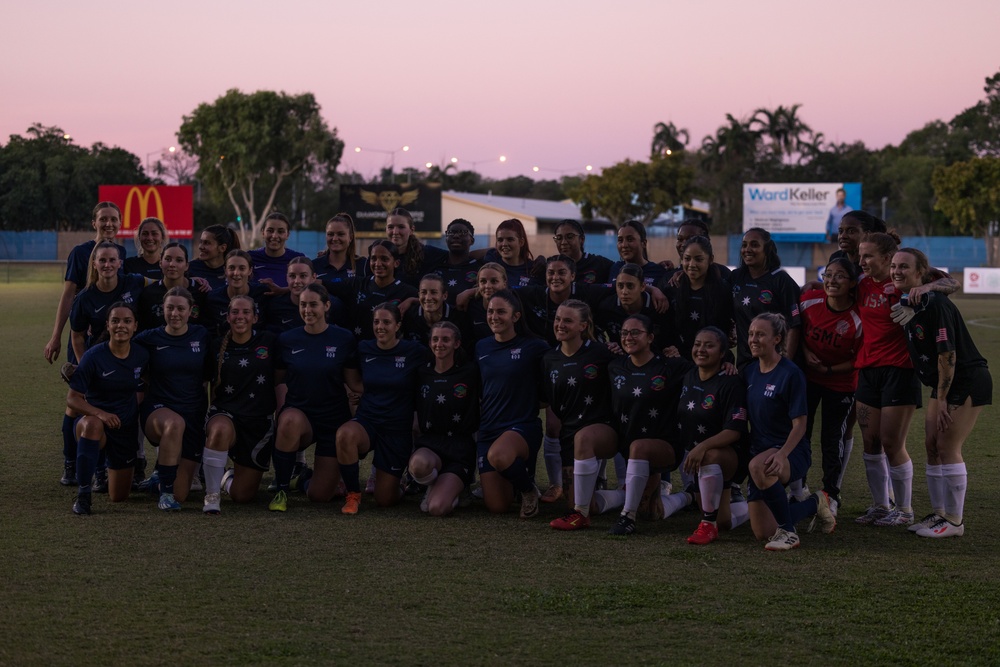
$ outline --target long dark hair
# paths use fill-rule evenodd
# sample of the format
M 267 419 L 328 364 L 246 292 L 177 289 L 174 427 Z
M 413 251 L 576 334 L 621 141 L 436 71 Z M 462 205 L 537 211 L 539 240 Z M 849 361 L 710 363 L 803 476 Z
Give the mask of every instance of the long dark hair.
M 203 232 L 211 235 L 215 240 L 218 245 L 224 245 L 226 249 L 223 254 L 223 258 L 229 251 L 241 248 L 239 238 L 229 227 L 219 224 L 214 224 L 205 228 Z
M 703 327 L 711 325 L 728 328 L 728 323 L 722 322 L 727 317 L 730 310 L 732 299 L 731 287 L 723 280 L 719 268 L 714 262 L 714 253 L 710 240 L 703 236 L 696 236 L 687 240 L 682 247 L 681 260 L 685 250 L 695 244 L 708 255 L 710 261 L 704 287 L 703 307 L 699 313 L 699 322 Z M 682 269 L 678 279 L 677 298 L 679 304 L 686 304 L 690 302 L 692 289 L 689 277 Z M 679 328 L 689 322 L 690 313 L 682 312 L 682 308 L 672 308 L 674 324 Z
M 412 214 L 405 208 L 398 207 L 391 210 L 388 217 L 398 216 L 405 219 L 411 231 L 406 247 L 404 251 L 406 258 L 402 268 L 405 275 L 416 275 L 419 271 L 423 263 L 424 257 L 424 251 L 423 244 L 416 235 L 415 226 Z
M 514 324 L 515 333 L 519 336 L 535 337 L 527 324 L 527 317 L 521 301 L 517 295 L 511 289 L 504 289 L 496 291 L 490 298 L 490 301 L 499 298 L 505 300 L 511 307 L 513 313 L 519 313 L 520 317 Z
M 765 263 L 765 267 L 768 272 L 772 272 L 781 267 L 781 261 L 777 249 L 776 244 L 773 240 L 771 235 L 768 231 L 758 227 L 748 229 L 744 234 L 743 237 L 750 233 L 755 233 L 761 236 L 764 243 Z M 741 252 L 740 265 L 741 269 L 746 265 Z

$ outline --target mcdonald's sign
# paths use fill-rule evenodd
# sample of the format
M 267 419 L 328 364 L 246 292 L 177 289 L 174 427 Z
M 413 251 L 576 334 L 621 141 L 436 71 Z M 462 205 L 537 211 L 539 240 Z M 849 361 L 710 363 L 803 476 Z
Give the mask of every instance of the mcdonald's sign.
M 191 238 L 193 234 L 193 186 L 105 185 L 99 187 L 99 200 L 115 202 L 122 210 L 122 225 L 119 237 L 132 237 L 140 222 L 147 217 L 156 217 L 163 221 L 171 238 Z

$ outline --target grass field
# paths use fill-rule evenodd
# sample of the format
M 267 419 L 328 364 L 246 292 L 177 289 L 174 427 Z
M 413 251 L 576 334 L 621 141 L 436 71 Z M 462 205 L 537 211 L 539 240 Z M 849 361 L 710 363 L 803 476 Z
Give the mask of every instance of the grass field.
M 685 513 L 655 524 L 639 524 L 641 533 L 624 541 L 605 535 L 615 517 L 600 515 L 590 531 L 556 534 L 546 524 L 564 509 L 547 506 L 534 521 L 488 515 L 479 503 L 443 521 L 420 515 L 415 497 L 393 510 L 378 510 L 367 499 L 357 517 L 342 517 L 338 504 L 316 506 L 295 495 L 286 514 L 268 513 L 263 490 L 255 506 L 224 505 L 221 517 L 203 516 L 199 492 L 178 515 L 165 515 L 144 495 L 114 507 L 97 495 L 94 516 L 81 518 L 69 512 L 74 491 L 57 484 L 61 464 L 60 419 L 66 387 L 41 356 L 58 296 L 58 282 L 0 284 L 0 331 L 2 388 L 0 442 L 0 628 L 0 664 L 287 665 L 310 664 L 823 664 L 1000 664 L 1000 493 L 997 444 L 998 408 L 987 408 L 965 449 L 970 474 L 965 537 L 940 541 L 921 540 L 903 530 L 865 528 L 850 521 L 868 505 L 859 441 L 846 478 L 842 523 L 833 535 L 803 534 L 803 548 L 786 554 L 766 553 L 745 525 L 708 547 L 691 547 L 683 540 L 697 524 L 697 513 Z M 993 370 L 1000 368 L 1000 300 L 957 300 Z M 921 411 L 911 430 L 909 448 L 915 460 L 914 505 L 919 516 L 927 511 Z

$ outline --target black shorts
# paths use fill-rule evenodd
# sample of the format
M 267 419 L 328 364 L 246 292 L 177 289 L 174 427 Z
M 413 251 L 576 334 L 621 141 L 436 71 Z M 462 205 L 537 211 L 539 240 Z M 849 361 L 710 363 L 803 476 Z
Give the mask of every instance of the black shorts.
M 993 388 L 991 375 L 987 367 L 982 366 L 958 372 L 949 389 L 947 397 L 948 405 L 961 405 L 971 397 L 971 403 L 972 407 L 991 405 Z M 931 392 L 931 399 L 937 399 L 937 391 L 934 387 Z
M 449 437 L 432 435 L 421 435 L 416 438 L 414 449 L 426 448 L 435 453 L 443 462 L 438 474 L 451 473 L 459 477 L 466 486 L 473 482 L 476 459 L 476 440 L 470 435 Z
M 137 422 L 133 420 L 129 422 L 122 422 L 121 428 L 115 429 L 105 428 L 105 445 L 102 451 L 106 454 L 107 468 L 114 470 L 120 470 L 133 469 L 137 457 L 139 426 Z M 74 434 L 76 425 L 83 416 L 79 416 L 74 421 Z
M 335 458 L 337 454 L 336 447 L 336 431 L 345 423 L 325 416 L 311 415 L 300 408 L 285 404 L 278 412 L 276 416 L 280 417 L 281 412 L 288 408 L 295 408 L 304 414 L 308 421 L 312 432 L 313 442 L 316 446 L 315 455 Z M 308 448 L 308 444 L 301 449 Z
M 488 451 L 496 440 L 505 433 L 509 431 L 515 432 L 526 441 L 529 451 L 529 469 L 537 456 L 542 442 L 543 433 L 541 421 L 538 417 L 534 419 L 512 425 L 506 428 L 485 433 L 481 430 L 477 435 L 477 465 L 480 474 L 491 472 L 499 472 L 488 462 Z
M 192 414 L 185 414 L 165 404 L 157 403 L 152 404 L 144 402 L 140 407 L 140 422 L 143 432 L 146 433 L 146 421 L 151 414 L 158 409 L 165 408 L 172 410 L 184 419 L 185 427 L 182 442 L 181 458 L 199 463 L 201 462 L 205 444 L 204 421 L 203 416 L 206 410 L 202 409 L 193 410 Z M 158 446 L 159 442 L 154 442 L 150 439 L 151 443 Z
M 205 431 L 213 417 L 220 415 L 229 418 L 233 425 L 235 433 L 235 441 L 229 452 L 229 457 L 238 465 L 262 471 L 269 469 L 275 441 L 276 421 L 274 416 L 256 417 L 236 416 L 213 405 L 208 408 Z
M 921 386 L 915 370 L 888 366 L 864 368 L 859 370 L 858 384 L 855 396 L 857 402 L 878 409 L 889 407 L 915 406 L 919 409 L 922 405 L 922 397 Z
M 374 451 L 373 460 L 373 466 L 377 469 L 396 477 L 402 477 L 403 472 L 406 468 L 413 451 L 413 435 L 411 430 L 401 431 L 379 429 L 362 418 L 355 417 L 353 420 L 362 426 L 368 434 L 370 446 L 370 451 Z

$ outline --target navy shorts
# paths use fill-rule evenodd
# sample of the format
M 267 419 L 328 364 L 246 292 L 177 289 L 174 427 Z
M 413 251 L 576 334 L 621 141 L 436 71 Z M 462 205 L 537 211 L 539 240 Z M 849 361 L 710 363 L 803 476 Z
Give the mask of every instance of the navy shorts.
M 951 405 L 963 405 L 967 399 L 971 397 L 971 403 L 972 407 L 991 405 L 993 388 L 991 375 L 987 367 L 981 366 L 966 370 L 958 371 L 948 391 L 947 402 Z M 931 394 L 932 399 L 937 399 L 937 389 L 933 388 Z
M 103 450 L 106 456 L 108 468 L 114 470 L 133 469 L 137 456 L 139 427 L 137 421 L 123 422 L 120 428 L 116 429 L 105 428 L 105 446 Z M 74 434 L 77 425 L 83 416 L 79 416 L 74 421 Z
M 529 450 L 529 466 L 536 458 L 541 445 L 543 434 L 541 419 L 535 419 L 519 423 L 506 428 L 488 433 L 479 432 L 476 448 L 477 464 L 480 474 L 488 472 L 497 472 L 488 460 L 488 452 L 492 445 L 500 436 L 509 431 L 517 432 L 526 442 Z
M 275 441 L 276 421 L 272 414 L 265 417 L 254 417 L 236 416 L 230 413 L 219 409 L 214 405 L 209 407 L 206 419 L 206 433 L 209 421 L 215 416 L 220 415 L 229 418 L 235 429 L 235 441 L 229 452 L 229 457 L 238 465 L 262 471 L 269 469 Z
M 286 404 L 277 412 L 278 418 L 285 409 L 293 407 L 305 415 L 312 431 L 313 441 L 316 446 L 315 455 L 336 458 L 336 432 L 344 422 L 325 416 L 319 416 L 311 415 L 300 408 Z M 308 444 L 301 449 L 308 448 Z
M 855 395 L 856 401 L 877 409 L 892 407 L 914 406 L 918 408 L 922 406 L 922 397 L 921 386 L 915 370 L 888 366 L 869 368 L 862 368 L 859 372 L 857 389 Z
M 433 452 L 441 459 L 442 464 L 438 474 L 451 473 L 459 477 L 465 485 L 472 484 L 476 462 L 476 455 L 477 449 L 475 439 L 470 435 L 447 437 L 449 436 L 421 435 L 416 438 L 414 449 L 426 448 Z
M 811 463 L 811 447 L 807 444 L 800 444 L 793 449 L 788 458 L 790 473 L 788 483 L 805 478 Z M 747 501 L 762 500 L 763 496 L 760 489 L 758 489 L 751 475 L 749 478 Z M 760 454 L 752 454 L 751 459 L 758 455 Z
M 373 458 L 373 464 L 376 469 L 396 477 L 402 477 L 403 472 L 406 468 L 413 451 L 413 436 L 410 430 L 401 431 L 378 429 L 372 424 L 361 418 L 356 417 L 352 419 L 364 428 L 369 438 L 371 449 L 374 453 Z
M 192 414 L 185 414 L 174 409 L 170 406 L 160 403 L 151 403 L 144 402 L 140 407 L 140 422 L 143 432 L 146 433 L 146 423 L 150 415 L 155 411 L 162 408 L 170 409 L 183 418 L 185 426 L 182 442 L 181 458 L 199 463 L 202 461 L 203 450 L 205 446 L 204 419 L 205 409 L 194 410 Z M 154 442 L 150 439 L 153 445 L 159 445 L 159 442 Z

